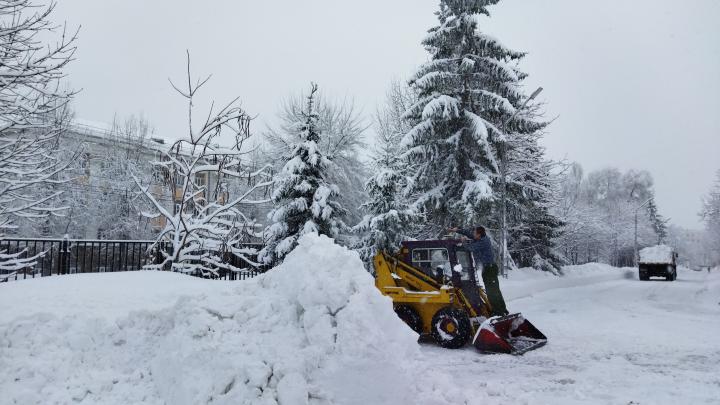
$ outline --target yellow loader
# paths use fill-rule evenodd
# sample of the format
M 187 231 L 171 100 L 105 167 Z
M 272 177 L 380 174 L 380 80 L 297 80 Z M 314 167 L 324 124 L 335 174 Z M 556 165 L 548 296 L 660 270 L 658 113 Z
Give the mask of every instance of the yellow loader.
M 445 239 L 443 240 L 411 241 L 403 242 L 400 251 L 396 256 L 381 251 L 374 257 L 375 283 L 381 293 L 391 298 L 397 315 L 421 336 L 429 336 L 440 346 L 453 349 L 465 346 L 471 338 L 474 346 L 481 352 L 519 354 L 541 347 L 547 342 L 547 338 L 519 313 L 503 316 L 491 317 L 491 308 L 484 290 L 478 285 L 472 256 L 460 240 Z

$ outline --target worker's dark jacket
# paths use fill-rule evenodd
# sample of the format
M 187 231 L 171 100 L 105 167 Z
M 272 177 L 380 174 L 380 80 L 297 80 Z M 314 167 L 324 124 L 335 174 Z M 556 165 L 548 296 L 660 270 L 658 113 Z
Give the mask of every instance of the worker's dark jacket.
M 466 248 L 471 251 L 475 260 L 485 265 L 491 264 L 495 263 L 490 237 L 485 236 L 477 240 L 474 237 L 474 231 L 470 230 L 458 230 L 459 233 L 469 238 L 471 240 L 465 243 Z

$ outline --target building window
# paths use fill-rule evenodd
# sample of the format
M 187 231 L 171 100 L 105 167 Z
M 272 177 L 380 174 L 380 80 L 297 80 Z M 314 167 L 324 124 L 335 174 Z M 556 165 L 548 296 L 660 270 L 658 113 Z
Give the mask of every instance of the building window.
M 164 169 L 160 167 L 154 166 L 152 168 L 152 176 L 153 182 L 157 184 L 161 184 L 165 183 L 165 180 Z
M 89 170 L 90 164 L 90 154 L 88 153 L 84 153 L 81 155 L 80 164 L 82 169 L 86 169 L 86 171 Z
M 195 181 L 197 186 L 201 188 L 204 188 L 207 184 L 207 174 L 205 173 L 199 173 L 201 174 L 196 174 L 196 179 Z

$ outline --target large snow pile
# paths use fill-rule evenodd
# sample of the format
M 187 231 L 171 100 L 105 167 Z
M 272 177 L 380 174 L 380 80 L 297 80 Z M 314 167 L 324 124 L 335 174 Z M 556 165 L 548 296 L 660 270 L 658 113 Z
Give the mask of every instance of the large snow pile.
M 672 262 L 673 249 L 666 245 L 658 245 L 644 248 L 639 251 L 639 263 L 653 264 L 662 263 L 660 264 L 668 263 Z
M 379 294 L 356 253 L 336 245 L 326 237 L 307 234 L 282 265 L 252 281 L 232 283 L 203 280 L 166 272 L 139 272 L 66 276 L 23 281 L 0 287 L 0 395 L 2 403 L 35 404 L 59 403 L 248 404 L 341 404 L 390 403 L 437 404 L 468 400 L 469 396 L 452 385 L 445 373 L 429 373 L 417 366 L 420 355 L 416 335 L 395 316 L 389 299 Z

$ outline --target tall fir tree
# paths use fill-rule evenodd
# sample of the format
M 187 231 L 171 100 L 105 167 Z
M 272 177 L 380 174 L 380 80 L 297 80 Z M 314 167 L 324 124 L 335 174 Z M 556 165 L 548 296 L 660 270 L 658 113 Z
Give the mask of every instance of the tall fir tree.
M 415 100 L 414 94 L 407 88 L 398 83 L 393 83 L 387 95 L 387 103 L 384 108 L 378 111 L 375 118 L 377 140 L 372 163 L 373 176 L 366 182 L 365 189 L 369 198 L 360 208 L 365 214 L 361 222 L 352 229 L 361 236 L 355 246 L 364 261 L 369 262 L 378 251 L 395 251 L 403 240 L 409 239 L 412 231 L 421 220 L 420 215 L 410 207 L 406 199 L 400 194 L 407 185 L 407 179 L 413 168 L 412 163 L 401 157 L 399 142 L 406 131 L 410 129 L 410 123 L 402 118 L 404 112 Z
M 429 226 L 424 236 L 435 234 L 449 225 L 468 225 L 491 222 L 494 214 L 493 205 L 497 189 L 498 153 L 500 144 L 506 140 L 506 133 L 535 133 L 546 125 L 515 111 L 527 99 L 520 86 L 526 75 L 518 70 L 516 64 L 525 54 L 508 49 L 495 39 L 478 30 L 477 15 L 489 15 L 487 8 L 500 0 L 441 0 L 438 16 L 439 25 L 431 29 L 423 42 L 433 59 L 422 66 L 410 81 L 420 98 L 406 113 L 406 118 L 418 123 L 404 136 L 401 146 L 406 149 L 405 156 L 419 165 L 404 192 L 412 199 L 413 205 L 426 214 Z
M 667 222 L 659 212 L 658 208 L 653 197 L 649 202 L 647 206 L 647 212 L 649 221 L 652 228 L 658 238 L 658 244 L 664 243 L 667 236 Z
M 523 267 L 531 266 L 541 270 L 556 271 L 566 260 L 556 247 L 556 240 L 561 234 L 563 223 L 551 210 L 558 203 L 557 198 L 560 178 L 553 173 L 558 164 L 545 158 L 545 150 L 539 143 L 542 136 L 541 131 L 531 133 L 514 133 L 509 136 L 507 142 L 507 169 L 506 174 L 508 199 L 507 203 L 508 213 L 508 250 L 516 265 Z M 498 201 L 497 210 L 501 209 L 501 201 Z
M 318 146 L 321 136 L 318 126 L 318 115 L 315 104 L 317 85 L 312 83 L 305 110 L 302 114 L 303 118 L 294 127 L 296 143 L 291 147 L 282 170 L 279 174 L 272 197 L 275 207 L 268 215 L 270 222 L 264 233 L 265 246 L 259 254 L 259 261 L 268 264 L 280 261 L 297 246 L 298 239 L 304 234 L 313 233 L 323 234 L 334 238 L 345 225 L 341 218 L 347 213 L 337 200 L 340 194 L 337 186 L 328 182 L 328 169 L 331 163 L 327 157 L 323 155 Z

